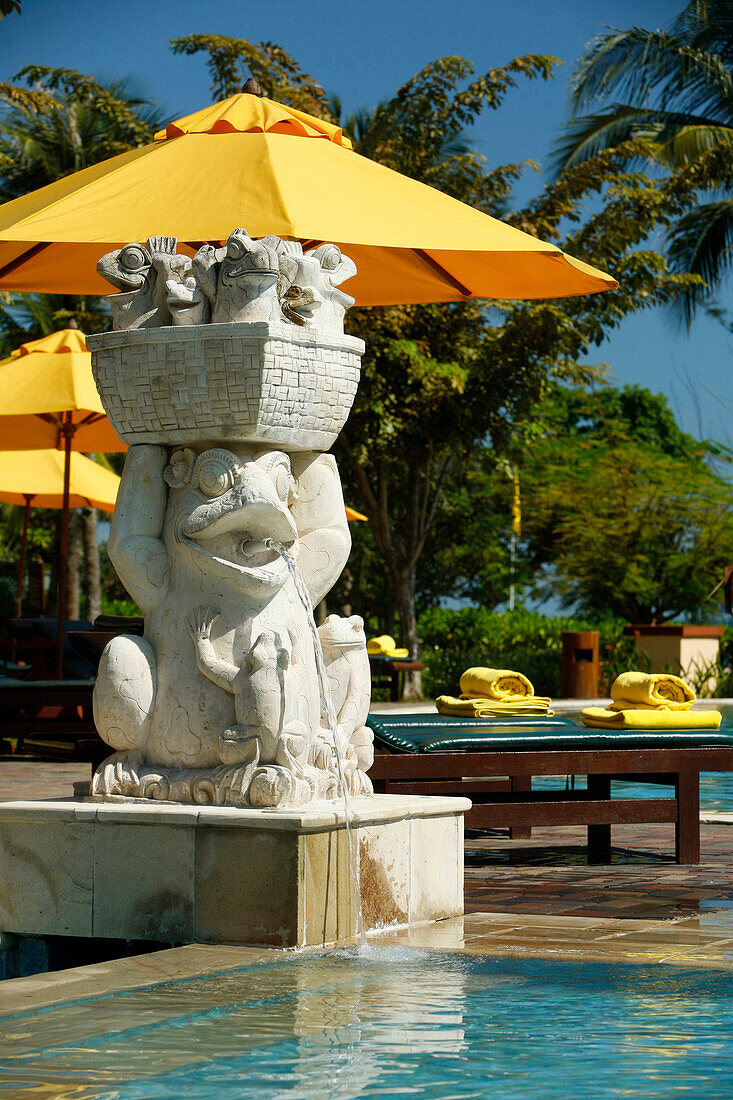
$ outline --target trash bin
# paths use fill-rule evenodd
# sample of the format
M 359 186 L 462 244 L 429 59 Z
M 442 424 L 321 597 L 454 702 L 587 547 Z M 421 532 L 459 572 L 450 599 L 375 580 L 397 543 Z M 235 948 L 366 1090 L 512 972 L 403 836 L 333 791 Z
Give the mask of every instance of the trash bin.
M 562 638 L 561 693 L 564 698 L 588 699 L 598 697 L 599 662 L 599 631 L 563 631 Z

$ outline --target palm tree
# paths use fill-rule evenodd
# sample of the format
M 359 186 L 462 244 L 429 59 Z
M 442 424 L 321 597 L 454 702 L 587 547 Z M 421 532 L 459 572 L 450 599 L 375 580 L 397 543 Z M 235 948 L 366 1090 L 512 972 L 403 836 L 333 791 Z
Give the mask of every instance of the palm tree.
M 162 121 L 160 108 L 133 90 L 125 79 L 106 84 L 72 70 L 27 66 L 13 79 L 28 86 L 0 82 L 0 202 L 8 200 L 48 184 L 64 176 L 151 140 Z M 88 296 L 29 294 L 7 294 L 0 296 L 0 357 L 5 357 L 21 343 L 75 323 L 86 333 L 108 328 L 110 312 L 104 299 Z M 83 539 L 86 612 L 89 618 L 101 612 L 100 570 L 96 508 L 83 509 L 82 525 L 75 524 L 76 541 L 71 549 L 69 587 L 78 594 L 79 539 Z
M 5 201 L 54 181 L 68 174 L 150 141 L 162 122 L 161 111 L 157 105 L 132 89 L 128 80 L 119 80 L 106 84 L 72 70 L 50 68 L 45 66 L 27 66 L 14 77 L 29 86 L 0 82 L 0 198 Z
M 733 237 L 733 3 L 729 0 L 691 0 L 667 31 L 634 27 L 625 31 L 613 29 L 593 41 L 573 74 L 571 118 L 555 147 L 555 167 L 560 170 L 580 164 L 601 152 L 633 141 L 636 153 L 659 170 L 685 175 L 698 189 L 698 204 L 679 217 L 668 230 L 667 251 L 672 270 L 700 275 L 701 282 L 687 290 L 681 301 L 685 323 L 689 325 L 697 307 L 709 302 L 731 265 Z

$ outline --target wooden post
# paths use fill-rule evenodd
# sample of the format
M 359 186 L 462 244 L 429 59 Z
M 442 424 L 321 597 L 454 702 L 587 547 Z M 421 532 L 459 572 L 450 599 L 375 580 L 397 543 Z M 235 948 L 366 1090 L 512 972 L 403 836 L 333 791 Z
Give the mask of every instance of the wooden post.
M 15 604 L 15 618 L 21 617 L 21 612 L 24 584 L 24 571 L 30 508 L 33 495 L 24 494 L 25 503 L 19 559 L 17 581 Z
M 677 862 L 681 864 L 696 864 L 700 862 L 699 780 L 699 770 L 686 769 L 678 773 L 675 789 L 677 804 L 677 819 L 675 827 L 675 849 Z
M 610 863 L 611 857 L 611 824 L 606 824 L 588 825 L 588 864 Z M 611 796 L 611 779 L 605 775 L 587 775 L 588 799 L 596 799 L 609 800 Z
M 61 433 L 65 451 L 63 498 L 60 535 L 57 616 L 57 636 L 55 673 L 57 679 L 63 679 L 63 660 L 64 632 L 66 616 L 68 580 L 67 576 L 68 562 L 68 550 L 71 452 L 74 429 L 71 412 L 64 412 L 61 427 Z
M 598 694 L 599 664 L 599 631 L 583 631 L 577 632 L 563 631 L 562 638 L 561 693 L 564 698 L 576 698 L 581 699 L 596 698 Z
M 510 777 L 511 792 L 531 792 L 532 788 L 532 777 L 527 775 Z M 532 834 L 532 828 L 529 824 L 528 825 L 512 826 L 509 831 L 510 839 L 514 840 L 525 839 L 530 839 Z M 531 801 L 531 794 L 528 800 Z

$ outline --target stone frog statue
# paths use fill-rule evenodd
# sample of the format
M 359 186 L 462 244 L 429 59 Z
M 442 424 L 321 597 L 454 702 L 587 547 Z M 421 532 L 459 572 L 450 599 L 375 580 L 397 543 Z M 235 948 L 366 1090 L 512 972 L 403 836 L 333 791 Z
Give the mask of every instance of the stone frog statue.
M 347 560 L 350 543 L 339 476 L 333 456 L 316 452 L 287 453 L 252 445 L 176 449 L 140 443 L 128 451 L 110 535 L 109 554 L 122 580 L 145 614 L 145 637 L 117 636 L 104 649 L 94 696 L 94 716 L 100 734 L 116 751 L 94 774 L 94 794 L 162 798 L 201 803 L 268 806 L 304 804 L 314 798 L 336 798 L 339 788 L 331 738 L 323 720 L 312 631 L 288 563 L 272 545 L 283 547 L 297 565 L 314 606 L 332 586 Z M 365 722 L 369 696 L 368 661 L 362 621 L 331 616 L 319 632 L 338 717 L 338 734 L 350 793 L 366 793 L 372 788 L 364 770 L 371 764 L 371 740 Z

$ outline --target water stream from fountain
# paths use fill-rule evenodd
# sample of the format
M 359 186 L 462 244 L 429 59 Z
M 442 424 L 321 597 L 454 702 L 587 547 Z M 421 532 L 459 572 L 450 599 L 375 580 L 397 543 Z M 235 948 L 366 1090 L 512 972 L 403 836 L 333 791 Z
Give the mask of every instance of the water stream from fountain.
M 308 589 L 293 555 L 281 544 L 273 539 L 267 539 L 266 544 L 281 555 L 293 580 L 296 592 L 306 613 L 313 644 L 319 690 L 327 723 L 333 742 L 344 809 L 349 868 L 352 888 L 355 900 L 356 927 L 362 949 L 366 946 L 366 939 L 357 871 L 357 855 L 354 845 L 355 837 L 352 827 L 352 817 L 341 752 L 337 731 L 337 725 L 321 642 Z

